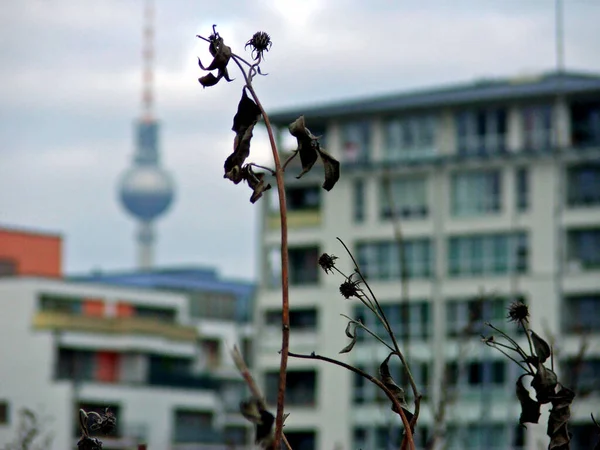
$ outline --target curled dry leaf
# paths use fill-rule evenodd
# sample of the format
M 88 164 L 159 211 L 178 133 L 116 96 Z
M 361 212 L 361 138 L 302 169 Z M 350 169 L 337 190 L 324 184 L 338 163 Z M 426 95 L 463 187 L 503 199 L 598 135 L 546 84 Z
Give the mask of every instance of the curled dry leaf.
M 549 358 L 551 354 L 551 350 L 549 344 L 543 339 L 533 331 L 530 331 L 531 337 L 533 344 L 535 352 L 540 362 L 543 363 Z
M 298 119 L 289 125 L 289 133 L 297 139 L 298 146 L 294 153 L 294 156 L 299 153 L 302 167 L 302 171 L 296 178 L 300 178 L 311 169 L 319 156 L 324 164 L 325 180 L 322 186 L 325 190 L 330 191 L 339 179 L 340 175 L 340 163 L 321 148 L 317 137 L 312 134 L 305 124 L 304 116 L 300 116 Z
M 260 110 L 254 101 L 247 96 L 246 89 L 244 87 L 238 107 L 236 115 L 234 116 L 232 129 L 236 134 L 234 139 L 233 152 L 226 160 L 224 164 L 225 173 L 224 177 L 230 179 L 237 185 L 243 178 L 241 171 L 242 167 L 250 152 L 250 143 L 252 136 L 252 131 L 260 116 Z
M 354 322 L 350 321 L 347 325 L 345 332 L 346 336 L 351 339 L 351 342 L 339 352 L 340 354 L 344 353 L 348 353 L 352 350 L 355 345 L 357 341 L 357 324 Z
M 204 88 L 216 85 L 221 78 L 224 78 L 228 81 L 232 81 L 228 73 L 227 67 L 232 55 L 231 48 L 225 45 L 223 39 L 215 30 L 215 26 L 213 24 L 213 34 L 209 36 L 209 51 L 213 57 L 213 61 L 206 68 L 202 63 L 200 58 L 198 56 L 198 63 L 201 69 L 207 71 L 218 70 L 217 76 L 211 73 L 210 73 L 198 79 Z
M 531 385 L 535 390 L 537 399 L 538 402 L 542 404 L 549 403 L 554 394 L 558 383 L 557 376 L 552 370 L 545 367 L 542 363 L 538 361 L 536 374 L 534 376 Z
M 538 423 L 540 415 L 540 403 L 532 399 L 523 384 L 522 380 L 525 375 L 521 375 L 516 382 L 516 394 L 521 406 L 521 414 L 519 420 L 520 425 L 524 425 L 524 423 Z
M 551 396 L 551 401 L 552 407 L 548 421 L 547 434 L 550 438 L 550 442 L 548 448 L 551 450 L 561 450 L 569 448 L 570 436 L 568 429 L 568 422 L 571 416 L 570 410 L 570 406 L 576 394 L 570 389 L 561 386 L 559 390 Z
M 393 379 L 390 373 L 388 363 L 392 355 L 391 353 L 382 363 L 379 368 L 380 380 L 386 387 L 395 397 L 405 413 L 406 417 L 409 422 L 412 420 L 413 414 L 409 411 L 404 389 L 397 385 Z M 392 411 L 399 413 L 394 403 L 392 405 Z

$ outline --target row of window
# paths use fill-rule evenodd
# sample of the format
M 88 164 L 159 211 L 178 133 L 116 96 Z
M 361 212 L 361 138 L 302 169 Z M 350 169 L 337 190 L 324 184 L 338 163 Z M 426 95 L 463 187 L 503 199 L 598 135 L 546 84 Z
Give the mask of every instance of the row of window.
M 472 217 L 499 214 L 503 209 L 503 185 L 505 181 L 501 169 L 487 169 L 458 172 L 451 175 L 449 194 L 450 212 L 453 217 Z M 402 219 L 424 219 L 428 217 L 432 209 L 429 198 L 429 178 L 424 175 L 413 175 L 405 177 L 379 181 L 379 217 L 383 220 L 395 217 Z M 566 206 L 571 207 L 593 206 L 600 205 L 600 164 L 590 163 L 584 165 L 568 167 L 566 174 Z M 322 190 L 317 186 L 296 186 L 287 188 L 286 192 L 288 212 L 309 211 L 320 212 Z M 530 173 L 527 167 L 519 167 L 514 172 L 515 209 L 519 212 L 527 211 L 530 205 Z M 367 204 L 365 179 L 360 178 L 353 181 L 352 194 L 353 218 L 355 222 L 365 221 Z M 278 201 L 275 192 L 271 196 L 271 211 L 278 211 Z
M 496 389 L 502 391 L 513 386 L 515 381 L 520 374 L 519 368 L 510 361 L 503 359 L 488 359 L 462 362 L 450 361 L 445 365 L 445 389 L 455 390 L 466 395 L 474 393 L 485 395 L 487 389 Z M 561 379 L 565 385 L 582 393 L 596 395 L 600 394 L 600 382 L 597 377 L 600 370 L 600 358 L 590 358 L 582 361 L 577 365 L 573 359 L 567 359 L 561 362 Z M 311 408 L 316 406 L 318 398 L 318 374 L 316 369 L 288 370 L 286 382 L 286 403 L 291 406 Z M 385 401 L 386 397 L 377 386 L 357 373 L 353 373 L 353 384 L 351 394 L 353 404 L 370 404 Z M 430 389 L 433 379 L 431 363 L 413 361 L 410 366 L 412 374 L 421 394 L 427 399 L 430 393 Z M 405 389 L 408 403 L 412 401 L 412 393 L 406 372 L 397 359 L 393 358 L 389 363 L 390 374 L 396 383 Z M 265 373 L 265 388 L 267 404 L 276 404 L 279 378 L 279 371 L 270 371 Z M 379 378 L 379 361 L 368 365 L 357 365 L 360 370 Z
M 447 239 L 447 274 L 451 277 L 472 277 L 517 274 L 526 274 L 530 269 L 531 253 L 528 235 L 524 231 L 510 233 L 492 233 L 457 236 L 452 236 Z M 432 277 L 435 270 L 435 254 L 432 240 L 428 238 L 404 239 L 401 253 L 399 244 L 392 240 L 357 242 L 355 252 L 361 270 L 368 280 L 399 280 L 402 275 L 402 265 L 405 264 L 405 275 L 410 279 Z M 582 228 L 567 230 L 567 243 L 566 261 L 568 270 L 592 270 L 600 267 L 600 228 Z M 291 285 L 309 285 L 318 283 L 320 270 L 317 263 L 320 253 L 318 246 L 290 247 L 289 252 L 289 280 Z M 280 252 L 279 248 L 272 248 L 268 253 L 269 276 L 266 283 L 273 287 L 279 286 L 281 278 L 281 267 Z
M 509 332 L 518 331 L 517 326 L 506 322 L 507 308 L 510 301 L 504 298 L 492 298 L 490 299 L 450 300 L 445 303 L 447 336 L 454 337 L 466 335 L 479 336 L 487 333 L 486 322 L 490 322 Z M 412 301 L 408 303 L 383 303 L 381 306 L 392 329 L 399 339 L 428 339 L 432 333 L 432 303 L 428 301 Z M 561 307 L 562 329 L 564 333 L 600 332 L 600 294 L 566 296 Z M 318 316 L 316 307 L 292 308 L 289 313 L 291 328 L 296 332 L 316 332 L 318 328 Z M 361 302 L 354 307 L 353 318 L 359 320 L 372 331 L 382 337 L 387 335 L 382 323 Z M 281 320 L 281 310 L 267 310 L 264 314 L 264 326 L 280 328 Z M 357 337 L 359 341 L 366 339 L 367 335 L 359 329 Z M 518 300 L 524 301 L 523 297 Z
M 440 125 L 439 118 L 434 114 L 423 114 L 414 116 L 390 117 L 383 121 L 383 161 L 401 161 L 430 158 L 438 154 L 442 137 L 438 136 Z M 454 117 L 456 152 L 460 155 L 482 155 L 504 153 L 508 148 L 508 112 L 505 107 L 465 110 L 457 112 Z M 520 133 L 523 138 L 521 150 L 527 152 L 539 152 L 550 151 L 553 145 L 552 106 L 547 104 L 529 106 L 520 111 Z M 343 160 L 350 163 L 358 163 L 368 161 L 371 157 L 371 147 L 372 137 L 371 122 L 367 120 L 359 120 L 342 124 L 341 133 Z M 600 103 L 571 105 L 572 141 L 575 147 L 600 145 L 600 128 L 598 118 L 600 114 Z M 326 138 L 321 138 L 322 143 L 326 142 Z

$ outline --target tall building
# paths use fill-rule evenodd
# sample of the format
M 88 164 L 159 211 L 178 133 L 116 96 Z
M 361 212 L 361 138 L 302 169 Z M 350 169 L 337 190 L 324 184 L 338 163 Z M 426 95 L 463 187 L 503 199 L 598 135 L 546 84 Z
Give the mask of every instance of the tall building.
M 547 445 L 545 416 L 526 430 L 517 427 L 520 409 L 515 396 L 516 365 L 480 342 L 480 334 L 491 334 L 484 320 L 506 328 L 506 309 L 511 299 L 520 298 L 530 306 L 532 328 L 553 340 L 559 377 L 568 385 L 578 376 L 578 397 L 572 410 L 573 449 L 591 448 L 596 436 L 589 413 L 599 414 L 600 380 L 600 76 L 562 72 L 527 78 L 491 80 L 284 111 L 270 115 L 282 143 L 288 125 L 303 113 L 308 127 L 342 164 L 342 177 L 331 193 L 321 189 L 322 175 L 317 167 L 298 181 L 293 167 L 286 171 L 289 234 L 291 351 L 336 357 L 375 374 L 387 354 L 386 348 L 359 332 L 359 342 L 349 354 L 338 354 L 348 343 L 343 314 L 359 319 L 381 335 L 384 331 L 356 300 L 345 300 L 337 291 L 342 277 L 324 274 L 315 261 L 323 251 L 338 256 L 337 264 L 346 273 L 352 273 L 352 263 L 335 237 L 343 239 L 358 260 L 409 357 L 412 370 L 424 397 L 415 440 L 421 449 L 433 430 L 438 401 L 443 390 L 456 393 L 446 407 L 445 437 L 438 443 L 452 449 L 534 449 Z M 394 447 L 400 438 L 400 421 L 370 383 L 336 366 L 322 362 L 289 359 L 286 434 L 296 450 L 360 449 L 381 450 Z M 263 205 L 260 245 L 260 283 L 257 295 L 255 369 L 270 403 L 275 405 L 280 345 L 280 238 L 278 212 L 268 200 Z M 408 298 L 401 302 L 400 260 L 392 217 L 400 218 L 408 281 Z M 589 343 L 583 363 L 572 366 L 584 337 Z M 471 316 L 473 338 L 460 339 Z M 440 385 L 448 366 L 448 384 Z M 391 369 L 401 380 L 400 366 Z M 483 289 L 483 302 L 475 301 Z
M 152 267 L 154 260 L 154 246 L 155 240 L 154 221 L 167 211 L 174 198 L 174 186 L 171 176 L 160 166 L 159 143 L 159 124 L 154 115 L 153 108 L 154 99 L 153 86 L 153 69 L 154 51 L 153 47 L 154 29 L 153 25 L 154 13 L 153 0 L 145 0 L 144 48 L 143 53 L 144 68 L 143 72 L 142 115 L 136 125 L 136 148 L 133 161 L 133 166 L 123 175 L 119 189 L 121 202 L 125 208 L 138 222 L 139 226 L 137 234 L 138 256 L 138 268 L 146 269 Z

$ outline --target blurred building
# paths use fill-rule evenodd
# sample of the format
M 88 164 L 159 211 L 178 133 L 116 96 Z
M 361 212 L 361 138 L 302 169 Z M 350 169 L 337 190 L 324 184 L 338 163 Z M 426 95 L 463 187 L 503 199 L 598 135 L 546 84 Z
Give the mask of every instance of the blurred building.
M 317 167 L 298 181 L 292 166 L 286 171 L 289 233 L 291 351 L 337 357 L 376 375 L 378 366 L 388 355 L 386 348 L 363 333 L 352 353 L 337 355 L 350 341 L 344 334 L 347 321 L 341 314 L 360 319 L 374 331 L 384 336 L 384 330 L 357 300 L 344 300 L 337 289 L 343 280 L 338 274 L 326 275 L 316 263 L 323 251 L 338 256 L 337 266 L 349 275 L 354 266 L 336 237 L 343 239 L 358 260 L 409 357 L 412 371 L 424 397 L 415 440 L 421 449 L 433 431 L 441 393 L 455 394 L 446 409 L 445 448 L 534 449 L 547 444 L 545 416 L 526 430 L 517 428 L 520 409 L 515 396 L 516 365 L 480 342 L 480 334 L 489 334 L 485 320 L 507 329 L 506 308 L 512 299 L 521 299 L 530 306 L 533 328 L 554 342 L 557 372 L 567 386 L 578 376 L 578 393 L 572 419 L 573 449 L 591 448 L 595 434 L 589 413 L 598 414 L 600 367 L 600 77 L 573 73 L 553 73 L 536 77 L 493 80 L 272 113 L 282 151 L 294 150 L 295 143 L 286 144 L 287 125 L 303 114 L 313 135 L 322 135 L 321 144 L 342 162 L 342 177 L 331 193 L 321 189 L 322 169 Z M 369 382 L 327 362 L 289 359 L 286 434 L 295 450 L 363 449 L 376 450 L 396 448 L 401 436 L 400 422 Z M 273 406 L 276 402 L 280 341 L 280 235 L 277 202 L 265 202 L 262 216 L 260 286 L 257 296 L 255 369 Z M 392 218 L 396 216 L 401 226 L 408 279 L 408 299 L 402 303 L 400 255 Z M 584 336 L 589 342 L 584 361 L 575 368 L 574 362 Z M 399 366 L 391 371 L 410 396 L 410 390 Z M 445 386 L 440 383 L 447 366 L 450 375 Z
M 0 325 L 4 344 L 0 346 L 0 380 L 0 443 L 7 443 L 16 436 L 20 412 L 24 407 L 37 411 L 54 436 L 51 448 L 74 448 L 80 435 L 76 414 L 79 408 L 101 412 L 108 407 L 117 415 L 117 431 L 109 437 L 100 437 L 106 449 L 130 449 L 142 442 L 148 443 L 148 448 L 199 449 L 243 448 L 249 440 L 249 424 L 239 415 L 239 403 L 246 395 L 246 388 L 229 355 L 229 348 L 239 345 L 244 353 L 250 354 L 252 330 L 249 320 L 254 287 L 250 283 L 222 280 L 214 270 L 191 268 L 146 272 L 125 272 L 64 279 L 25 274 L 0 279 Z M 34 244 L 27 247 L 21 256 L 43 253 L 46 243 L 43 239 L 37 248 Z M 6 246 L 0 244 L 0 253 L 5 254 Z
M 17 275 L 24 276 L 60 277 L 62 273 L 62 255 L 61 236 L 59 235 L 5 227 L 0 227 L 0 276 L 13 276 Z

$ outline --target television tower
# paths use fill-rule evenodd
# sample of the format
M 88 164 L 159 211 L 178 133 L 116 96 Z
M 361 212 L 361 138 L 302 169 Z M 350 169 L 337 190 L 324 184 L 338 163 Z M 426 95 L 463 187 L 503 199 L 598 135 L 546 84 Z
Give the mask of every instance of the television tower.
M 119 187 L 120 200 L 125 208 L 138 222 L 138 230 L 136 236 L 138 251 L 138 268 L 143 269 L 149 269 L 153 266 L 155 237 L 154 222 L 158 217 L 164 214 L 172 203 L 174 196 L 174 185 L 171 177 L 160 165 L 158 141 L 159 124 L 155 118 L 153 111 L 154 98 L 153 93 L 154 75 L 153 71 L 154 53 L 153 45 L 154 37 L 154 9 L 153 0 L 145 0 L 145 7 L 143 35 L 142 117 L 135 123 L 136 143 L 133 164 L 123 175 Z

